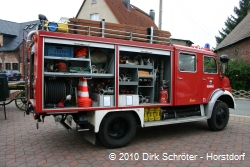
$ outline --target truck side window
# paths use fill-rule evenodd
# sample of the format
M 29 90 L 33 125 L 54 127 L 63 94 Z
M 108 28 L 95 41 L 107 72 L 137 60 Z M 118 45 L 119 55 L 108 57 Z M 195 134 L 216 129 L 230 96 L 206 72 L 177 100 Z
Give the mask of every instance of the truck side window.
M 216 60 L 212 57 L 204 56 L 203 63 L 203 69 L 204 73 L 217 73 L 217 69 Z
M 193 54 L 184 53 L 180 53 L 179 56 L 179 71 L 191 72 L 195 72 L 196 70 L 196 56 Z

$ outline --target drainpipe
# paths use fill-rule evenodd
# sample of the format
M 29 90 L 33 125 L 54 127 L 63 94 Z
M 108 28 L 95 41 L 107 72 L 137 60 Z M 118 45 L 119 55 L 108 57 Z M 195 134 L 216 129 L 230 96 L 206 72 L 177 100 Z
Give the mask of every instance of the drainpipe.
M 160 0 L 159 9 L 159 26 L 158 27 L 160 31 L 162 28 L 162 0 Z
M 23 65 L 22 72 L 23 77 L 22 75 L 23 80 L 25 80 L 25 74 L 24 76 L 25 72 L 25 66 L 24 68 L 25 64 L 24 62 L 25 58 L 24 60 L 25 54 L 25 42 L 24 33 L 26 32 L 28 35 L 28 31 L 24 30 L 23 31 L 23 37 L 22 50 L 22 61 Z M 19 65 L 19 71 L 20 69 L 20 63 Z

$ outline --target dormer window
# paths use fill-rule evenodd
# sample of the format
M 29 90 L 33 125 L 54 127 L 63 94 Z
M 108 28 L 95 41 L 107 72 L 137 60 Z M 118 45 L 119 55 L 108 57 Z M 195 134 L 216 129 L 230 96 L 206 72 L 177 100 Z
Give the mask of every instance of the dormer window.
M 30 25 L 29 29 L 31 29 L 37 24 L 35 23 L 34 23 Z
M 92 0 L 92 3 L 97 3 L 97 0 Z
M 31 25 L 29 24 L 27 25 L 22 29 L 25 30 Z

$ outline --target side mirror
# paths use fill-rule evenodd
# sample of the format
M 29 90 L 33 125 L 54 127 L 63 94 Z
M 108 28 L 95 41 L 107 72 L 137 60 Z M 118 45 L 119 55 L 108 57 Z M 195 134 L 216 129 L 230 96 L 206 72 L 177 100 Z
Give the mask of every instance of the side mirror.
M 226 55 L 221 55 L 220 58 L 220 60 L 222 64 L 222 76 L 220 77 L 224 77 L 225 71 L 225 64 L 228 63 L 229 59 L 230 58 Z
M 221 55 L 220 58 L 221 63 L 223 63 L 223 64 L 228 62 L 229 60 L 228 56 L 226 55 Z

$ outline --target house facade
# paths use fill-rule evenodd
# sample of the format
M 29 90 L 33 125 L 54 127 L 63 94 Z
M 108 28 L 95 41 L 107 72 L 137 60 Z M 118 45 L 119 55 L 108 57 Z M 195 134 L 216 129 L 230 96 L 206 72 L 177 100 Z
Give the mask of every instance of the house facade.
M 0 20 L 0 28 L 1 26 L 0 33 L 0 70 L 9 70 L 13 69 L 14 70 L 18 70 L 23 74 L 24 65 L 23 64 L 25 56 L 25 40 L 27 36 L 30 31 L 35 30 L 36 27 L 39 23 L 39 21 L 34 21 L 22 23 L 17 23 L 4 20 Z
M 189 40 L 181 39 L 172 38 L 171 40 L 173 41 L 170 41 L 174 44 L 185 46 L 189 46 L 188 47 L 192 46 L 192 44 L 195 44 L 193 42 Z
M 100 21 L 100 20 L 105 18 L 105 21 L 113 23 L 118 23 L 118 21 L 115 17 L 114 15 L 109 8 L 105 1 L 106 0 L 94 0 L 96 1 L 90 0 L 85 0 L 81 6 L 77 14 L 76 18 L 85 19 L 91 20 Z
M 155 23 L 155 14 L 153 10 L 150 10 L 148 14 L 142 10 L 134 5 L 130 4 L 130 0 L 85 0 L 82 4 L 75 18 L 82 19 L 99 21 L 103 19 L 107 22 L 119 24 L 125 24 L 142 27 L 154 27 L 154 29 L 158 30 L 158 28 Z M 193 42 L 189 40 L 179 39 L 173 39 L 170 41 L 174 44 L 186 46 L 190 46 L 194 43 Z
M 80 19 L 84 19 L 100 21 L 100 20 L 105 19 L 106 22 L 121 24 L 125 24 L 142 27 L 149 27 L 153 26 L 155 30 L 156 29 L 159 29 L 158 28 L 154 22 L 154 12 L 152 9 L 149 13 L 149 14 L 145 12 L 137 7 L 131 4 L 130 5 L 130 0 L 85 0 L 82 4 L 76 16 L 76 18 Z
M 249 11 L 245 18 L 241 21 L 223 41 L 216 47 L 215 51 L 217 54 L 219 56 L 223 54 L 225 54 L 229 56 L 231 58 L 240 57 L 249 62 L 250 62 L 250 18 L 250 13 Z

